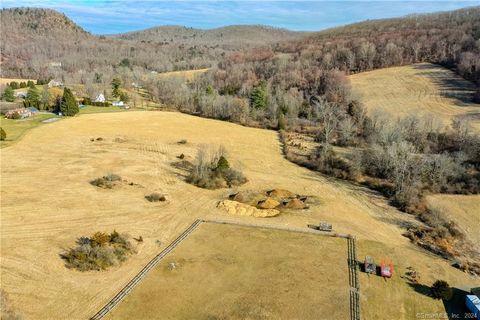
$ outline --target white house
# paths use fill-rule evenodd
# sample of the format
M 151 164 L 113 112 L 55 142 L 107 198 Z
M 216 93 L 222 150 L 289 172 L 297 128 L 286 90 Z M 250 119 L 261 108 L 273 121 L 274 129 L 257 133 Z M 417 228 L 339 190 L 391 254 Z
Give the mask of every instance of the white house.
M 94 102 L 100 102 L 104 103 L 106 100 L 105 101 L 105 96 L 103 94 L 99 94 L 99 96 L 98 94 L 94 100 Z
M 63 83 L 58 81 L 52 80 L 48 83 L 48 88 L 59 87 L 63 86 Z
M 123 107 L 125 105 L 123 101 L 114 101 L 113 103 L 112 101 L 112 106 L 116 106 Z

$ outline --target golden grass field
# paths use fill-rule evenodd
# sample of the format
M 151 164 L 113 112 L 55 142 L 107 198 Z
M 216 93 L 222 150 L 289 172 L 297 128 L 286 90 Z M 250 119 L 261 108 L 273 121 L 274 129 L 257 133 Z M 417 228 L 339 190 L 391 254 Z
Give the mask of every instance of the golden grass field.
M 427 203 L 430 208 L 438 210 L 446 214 L 447 217 L 454 220 L 472 242 L 477 245 L 478 250 L 480 250 L 480 195 L 445 195 L 432 195 L 427 197 Z
M 186 81 L 190 81 L 194 79 L 196 77 L 208 71 L 209 69 L 210 68 L 205 68 L 203 69 L 184 70 L 176 71 L 164 72 L 160 73 L 150 74 L 146 75 L 149 77 L 164 78 L 172 78 L 170 77 L 183 79 Z
M 147 275 L 141 283 L 108 315 L 107 319 L 284 319 L 320 319 L 327 314 L 332 319 L 349 319 L 349 299 L 347 257 L 347 239 L 275 230 L 203 223 L 182 243 Z M 319 294 L 320 290 L 329 294 Z M 175 263 L 175 270 L 170 266 Z
M 319 204 L 303 210 L 268 219 L 268 223 L 289 226 L 305 227 L 307 223 L 331 222 L 336 232 L 355 234 L 370 251 L 367 240 L 392 249 L 392 259 L 399 263 L 406 261 L 420 269 L 429 285 L 436 277 L 446 278 L 454 287 L 479 286 L 480 280 L 450 267 L 446 261 L 423 252 L 402 236 L 401 222 L 412 219 L 387 205 L 384 199 L 351 184 L 328 178 L 298 166 L 283 158 L 277 132 L 239 126 L 235 124 L 170 112 L 133 111 L 81 115 L 32 129 L 14 145 L 1 149 L 1 270 L 2 288 L 8 293 L 14 307 L 28 319 L 88 319 L 110 299 L 152 258 L 197 218 L 221 217 L 244 222 L 259 221 L 255 218 L 228 216 L 216 207 L 217 202 L 235 190 L 204 190 L 184 182 L 184 172 L 172 166 L 181 152 L 191 159 L 201 144 L 225 145 L 231 165 L 243 170 L 249 181 L 239 190 L 267 190 L 273 188 L 284 188 L 296 193 L 318 197 Z M 138 253 L 121 265 L 104 272 L 82 272 L 66 269 L 58 254 L 72 245 L 79 236 L 112 229 L 145 239 L 137 248 Z M 89 180 L 113 172 L 138 185 L 125 185 L 113 190 L 98 189 L 89 184 Z M 362 306 L 365 313 L 379 312 L 377 291 L 366 289 L 362 297 L 365 301 Z M 441 302 L 430 300 L 423 306 L 421 293 L 404 290 L 405 294 L 421 308 L 441 307 Z M 167 193 L 168 202 L 159 204 L 147 202 L 143 196 L 155 191 Z M 408 305 L 391 319 L 408 319 Z M 386 291 L 397 295 L 397 301 L 403 298 L 395 287 L 385 287 Z M 176 144 L 180 139 L 188 139 L 187 145 Z M 100 136 L 104 141 L 89 141 Z M 155 240 L 162 240 L 160 247 Z
M 475 89 L 474 84 L 460 77 L 452 71 L 437 65 L 426 63 L 381 69 L 349 76 L 353 89 L 360 97 L 369 111 L 381 110 L 393 116 L 405 116 L 411 114 L 421 115 L 430 113 L 436 115 L 445 125 L 449 125 L 454 117 L 464 117 L 470 119 L 473 127 L 480 131 L 480 105 L 467 100 L 469 93 L 473 93 Z

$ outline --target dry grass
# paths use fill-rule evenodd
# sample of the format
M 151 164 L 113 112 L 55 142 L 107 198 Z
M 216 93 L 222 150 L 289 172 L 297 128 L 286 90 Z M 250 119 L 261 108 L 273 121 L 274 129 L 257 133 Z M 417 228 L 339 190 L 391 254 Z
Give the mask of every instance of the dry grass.
M 362 319 L 392 319 L 399 320 L 422 319 L 440 319 L 435 314 L 443 315 L 446 311 L 442 300 L 437 300 L 430 297 L 429 287 L 438 279 L 446 280 L 451 286 L 468 292 L 471 286 L 478 286 L 480 282 L 479 278 L 468 277 L 461 271 L 453 268 L 444 260 L 439 261 L 435 256 L 428 254 L 417 248 L 402 248 L 375 241 L 361 240 L 358 244 L 358 259 L 363 261 L 366 255 L 372 256 L 378 265 L 383 258 L 390 258 L 394 263 L 394 272 L 391 279 L 385 280 L 381 277 L 360 272 L 361 305 L 362 311 Z M 408 267 L 413 267 L 418 273 L 420 277 L 419 283 L 411 286 L 405 277 Z M 416 314 L 426 314 L 425 318 L 420 317 Z
M 147 276 L 106 319 L 152 319 L 160 317 L 166 319 L 319 319 L 326 315 L 333 319 L 347 319 L 349 315 L 349 299 L 347 259 L 347 244 L 345 239 L 281 231 L 225 225 L 202 224 L 195 232 L 154 269 Z
M 186 70 L 176 71 L 166 72 L 153 74 L 151 73 L 146 75 L 145 77 L 152 78 L 180 78 L 185 80 L 186 81 L 191 81 L 196 77 L 208 71 L 209 69 L 210 68 L 205 68 L 203 69 Z
M 413 251 L 418 262 L 428 255 L 414 250 L 414 245 L 401 235 L 402 231 L 398 224 L 409 218 L 387 205 L 384 199 L 346 183 L 329 179 L 294 164 L 284 159 L 276 132 L 239 126 L 234 124 L 169 112 L 134 112 L 89 114 L 63 120 L 33 129 L 14 145 L 1 149 L 1 268 L 2 288 L 9 294 L 13 307 L 30 319 L 84 319 L 91 316 L 117 292 L 157 253 L 196 218 L 217 216 L 249 222 L 258 220 L 252 217 L 233 217 L 216 208 L 217 201 L 238 190 L 267 190 L 275 188 L 287 189 L 297 194 L 318 196 L 319 203 L 306 210 L 284 213 L 270 219 L 269 223 L 301 227 L 321 221 L 331 222 L 335 231 L 354 234 L 363 239 L 387 242 L 398 251 L 398 259 L 409 257 Z M 58 253 L 71 246 L 72 236 L 100 231 L 107 232 L 113 230 L 129 233 L 133 237 L 143 237 L 136 254 L 123 264 L 103 272 L 80 272 L 66 268 Z M 195 155 L 200 144 L 224 145 L 229 155 L 229 162 L 243 171 L 250 181 L 235 190 L 205 190 L 186 183 L 184 170 L 172 166 L 178 154 L 184 153 L 188 159 Z M 139 185 L 124 184 L 112 190 L 99 189 L 89 184 L 92 177 L 102 176 L 107 172 L 113 172 Z M 152 192 L 160 192 L 169 195 L 168 202 L 161 206 L 145 201 L 144 196 Z M 454 270 L 438 258 L 433 257 L 426 260 L 433 267 L 441 266 L 443 272 Z M 465 274 L 458 274 L 458 281 L 480 285 Z M 91 137 L 102 137 L 103 141 L 90 142 Z M 189 141 L 183 146 L 176 143 L 182 138 Z
M 427 204 L 430 209 L 437 210 L 445 215 L 449 219 L 454 220 L 467 237 L 473 243 L 477 245 L 477 250 L 480 250 L 480 195 L 445 195 L 433 195 L 427 197 Z
M 405 116 L 409 114 L 424 114 L 431 113 L 438 116 L 447 126 L 454 117 L 464 117 L 469 118 L 476 129 L 480 130 L 480 105 L 471 102 L 471 96 L 475 90 L 475 86 L 449 70 L 433 64 L 423 63 L 407 66 L 387 68 L 356 74 L 349 77 L 355 92 L 359 94 L 369 111 L 381 110 L 396 116 Z
M 3 85 L 9 83 L 13 81 L 15 81 L 19 83 L 22 82 L 27 82 L 31 80 L 32 81 L 36 82 L 36 80 L 30 79 L 11 78 L 10 78 L 0 78 L 0 85 Z

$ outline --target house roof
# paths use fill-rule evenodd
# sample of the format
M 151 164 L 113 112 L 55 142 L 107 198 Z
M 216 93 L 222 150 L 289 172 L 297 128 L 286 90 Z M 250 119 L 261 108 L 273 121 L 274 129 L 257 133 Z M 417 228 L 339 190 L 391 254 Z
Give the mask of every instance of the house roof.
M 475 287 L 477 288 L 471 288 L 471 293 L 475 295 L 480 298 L 480 287 Z

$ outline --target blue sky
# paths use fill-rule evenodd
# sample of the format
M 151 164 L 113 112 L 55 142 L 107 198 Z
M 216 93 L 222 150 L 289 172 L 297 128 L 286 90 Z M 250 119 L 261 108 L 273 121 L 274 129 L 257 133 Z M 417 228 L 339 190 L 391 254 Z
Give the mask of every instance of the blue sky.
M 426 1 L 422 0 L 412 1 L 307 1 L 153 1 L 86 0 L 36 0 L 0 0 L 1 7 L 45 7 L 55 9 L 64 13 L 86 30 L 96 34 L 110 34 L 138 30 L 160 25 L 182 25 L 197 28 L 213 28 L 221 26 L 236 24 L 261 24 L 297 30 L 313 31 L 364 20 L 402 16 L 410 14 L 452 10 L 464 7 L 480 5 L 480 0 L 474 1 Z

